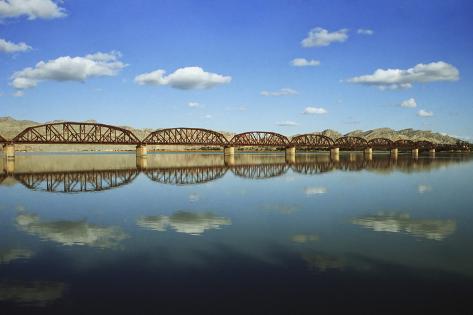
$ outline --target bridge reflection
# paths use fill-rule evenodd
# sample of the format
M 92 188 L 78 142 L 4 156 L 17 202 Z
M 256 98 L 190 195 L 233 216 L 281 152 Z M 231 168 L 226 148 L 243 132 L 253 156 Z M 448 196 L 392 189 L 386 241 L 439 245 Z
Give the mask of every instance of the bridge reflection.
M 150 159 L 149 164 L 145 167 L 132 166 L 126 155 L 103 157 L 92 156 L 86 157 L 78 157 L 72 165 L 57 166 L 61 160 L 61 156 L 48 156 L 49 168 L 44 157 L 28 157 L 24 164 L 26 168 L 19 167 L 13 172 L 5 170 L 0 176 L 0 186 L 11 186 L 19 183 L 28 189 L 37 191 L 70 193 L 97 192 L 118 188 L 133 182 L 141 173 L 153 182 L 172 185 L 192 185 L 208 183 L 220 179 L 229 173 L 233 176 L 248 179 L 267 179 L 283 175 L 289 172 L 304 175 L 313 175 L 336 171 L 367 171 L 380 173 L 401 172 L 420 172 L 447 166 L 449 164 L 464 162 L 472 159 L 471 155 L 447 155 L 436 158 L 427 158 L 415 159 L 408 156 L 404 158 L 392 159 L 387 155 L 378 155 L 368 159 L 362 154 L 354 154 L 344 155 L 339 159 L 331 159 L 329 155 L 317 154 L 302 154 L 289 164 L 282 155 L 243 155 L 231 165 L 225 164 L 221 155 L 197 154 L 182 154 L 178 155 L 166 154 Z M 71 161 L 71 157 L 65 157 L 64 160 Z M 35 169 L 35 161 L 39 164 Z

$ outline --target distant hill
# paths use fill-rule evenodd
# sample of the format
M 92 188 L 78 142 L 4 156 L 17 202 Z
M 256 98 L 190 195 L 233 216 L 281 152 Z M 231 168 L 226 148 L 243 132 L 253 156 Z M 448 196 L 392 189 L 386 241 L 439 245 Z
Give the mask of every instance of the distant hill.
M 357 130 L 349 132 L 344 136 L 356 136 L 365 138 L 367 140 L 380 137 L 387 138 L 393 140 L 404 139 L 408 139 L 416 141 L 421 140 L 426 140 L 435 143 L 455 144 L 459 139 L 446 135 L 430 131 L 407 129 L 397 131 L 389 128 L 379 128 L 367 131 Z M 9 117 L 0 117 L 0 134 L 7 139 L 11 139 L 27 127 L 43 124 L 38 122 L 27 120 L 19 120 Z M 127 149 L 131 150 L 135 148 L 131 146 L 114 146 L 106 145 L 104 146 L 78 145 L 68 146 L 66 150 L 80 151 L 87 150 L 110 151 L 117 151 Z M 22 145 L 17 148 L 18 150 L 39 151 L 61 151 L 65 150 L 65 145 Z M 155 130 L 150 128 L 138 129 L 128 126 L 119 126 L 133 132 L 139 139 L 143 139 L 151 132 Z M 334 130 L 328 129 L 320 132 L 314 132 L 314 134 L 322 134 L 335 139 L 344 135 Z M 229 139 L 235 134 L 230 132 L 221 132 Z M 57 123 L 65 121 L 56 120 L 47 123 Z M 94 120 L 88 120 L 84 122 L 97 122 Z M 169 149 L 166 147 L 160 147 L 163 149 Z

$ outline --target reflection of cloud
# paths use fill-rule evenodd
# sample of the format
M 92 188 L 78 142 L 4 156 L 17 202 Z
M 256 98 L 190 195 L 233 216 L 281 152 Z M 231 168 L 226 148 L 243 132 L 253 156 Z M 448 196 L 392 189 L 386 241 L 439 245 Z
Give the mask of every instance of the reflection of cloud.
M 32 304 L 32 305 L 43 306 L 62 297 L 65 286 L 63 283 L 55 282 L 36 282 L 4 282 L 0 283 L 0 301 L 11 301 L 19 303 Z
M 320 271 L 324 272 L 330 269 L 339 270 L 343 270 L 346 264 L 345 261 L 340 258 L 318 254 L 304 254 L 302 257 L 306 262 L 311 270 L 316 271 Z
M 293 235 L 291 238 L 292 241 L 298 243 L 305 243 L 310 242 L 319 241 L 320 237 L 318 235 L 304 234 L 295 234 L 297 235 Z
M 201 235 L 205 230 L 218 229 L 223 225 L 230 225 L 232 220 L 222 217 L 218 217 L 211 213 L 194 213 L 183 211 L 179 211 L 170 216 L 150 216 L 139 218 L 136 224 L 142 228 L 159 231 L 166 231 L 170 227 L 180 233 L 185 233 L 193 235 Z
M 352 223 L 379 232 L 387 232 L 404 233 L 433 240 L 437 240 L 439 241 L 454 233 L 456 229 L 456 220 L 426 219 L 413 219 L 407 214 L 381 214 L 362 217 L 352 220 Z
M 290 214 L 297 211 L 301 208 L 299 205 L 291 204 L 284 204 L 278 203 L 280 204 L 266 204 L 261 207 L 264 210 L 269 211 L 273 211 L 285 214 Z
M 12 249 L 8 249 L 0 250 L 0 264 L 6 264 L 18 259 L 27 259 L 33 256 L 33 252 L 31 250 L 18 248 L 14 248 Z
M 194 193 L 190 193 L 188 197 L 189 198 L 189 202 L 196 202 L 200 200 L 200 195 L 198 193 L 192 192 Z
M 115 247 L 118 242 L 128 237 L 119 227 L 103 227 L 88 223 L 84 220 L 76 221 L 63 221 L 41 222 L 37 215 L 23 213 L 16 216 L 16 222 L 18 229 L 45 240 L 49 240 L 57 242 L 67 246 L 76 245 L 85 245 L 102 248 L 108 248 Z
M 312 195 L 316 195 L 323 194 L 327 193 L 327 188 L 325 187 L 306 187 L 304 190 L 305 195 L 309 196 Z
M 433 188 L 429 185 L 418 185 L 417 188 L 418 193 L 421 194 L 428 192 L 430 192 L 432 189 Z

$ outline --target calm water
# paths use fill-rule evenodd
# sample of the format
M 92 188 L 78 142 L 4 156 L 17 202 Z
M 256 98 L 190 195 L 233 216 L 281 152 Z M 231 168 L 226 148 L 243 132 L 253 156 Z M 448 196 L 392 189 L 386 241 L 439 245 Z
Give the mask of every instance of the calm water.
M 151 313 L 262 314 L 339 313 L 400 313 L 408 310 L 421 312 L 445 310 L 449 314 L 460 313 L 460 308 L 470 303 L 473 290 L 473 160 L 471 155 L 455 154 L 413 158 L 406 154 L 393 161 L 386 155 L 374 155 L 370 161 L 357 154 L 341 155 L 339 161 L 334 161 L 324 154 L 298 154 L 295 163 L 286 163 L 283 155 L 242 154 L 225 163 L 222 154 L 152 154 L 144 161 L 137 161 L 132 154 L 51 154 L 47 155 L 18 155 L 14 164 L 3 162 L 0 180 L 0 314 L 25 313 L 66 314 L 119 313 L 142 314 L 147 310 Z

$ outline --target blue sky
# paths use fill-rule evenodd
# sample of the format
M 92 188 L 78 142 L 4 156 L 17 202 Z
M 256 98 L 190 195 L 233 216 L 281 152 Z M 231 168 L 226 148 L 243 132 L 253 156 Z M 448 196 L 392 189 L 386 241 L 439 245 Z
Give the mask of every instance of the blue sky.
M 186 126 L 238 132 L 249 130 L 274 130 L 288 135 L 331 128 L 344 132 L 356 129 L 370 129 L 382 127 L 427 129 L 473 139 L 473 103 L 473 1 L 429 1 L 429 5 L 424 1 L 175 1 L 140 0 L 128 1 L 64 0 L 0 0 L 0 115 L 42 121 L 60 119 L 77 121 L 91 119 L 110 124 L 155 128 Z

